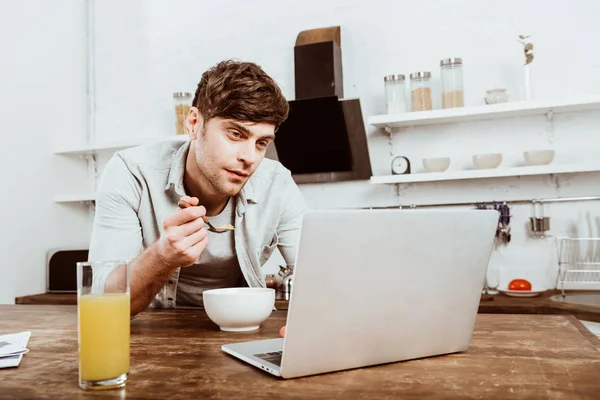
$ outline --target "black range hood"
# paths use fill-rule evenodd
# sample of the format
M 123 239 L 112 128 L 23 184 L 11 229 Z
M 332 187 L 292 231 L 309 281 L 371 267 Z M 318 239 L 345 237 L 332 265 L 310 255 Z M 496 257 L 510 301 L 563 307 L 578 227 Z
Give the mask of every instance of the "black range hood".
M 292 172 L 294 180 L 298 183 L 317 183 L 369 179 L 372 174 L 365 128 L 359 99 L 343 99 L 343 86 L 339 27 L 334 27 L 301 32 L 297 39 L 294 54 L 296 100 L 289 101 L 290 110 L 288 119 L 279 127 L 273 146 L 269 149 L 267 157 L 277 159 Z

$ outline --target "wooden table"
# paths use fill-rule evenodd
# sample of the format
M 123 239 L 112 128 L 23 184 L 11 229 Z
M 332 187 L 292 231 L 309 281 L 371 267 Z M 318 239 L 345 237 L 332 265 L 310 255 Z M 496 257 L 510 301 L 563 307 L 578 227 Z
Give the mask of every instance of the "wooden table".
M 146 399 L 179 399 L 202 398 L 220 399 L 255 398 L 263 399 L 364 398 L 487 398 L 520 399 L 528 398 L 597 399 L 600 394 L 600 341 L 572 316 L 478 314 L 472 345 L 463 353 L 403 362 L 289 380 L 279 379 L 225 354 L 219 348 L 223 343 L 276 337 L 279 329 L 285 322 L 286 311 L 275 311 L 257 332 L 249 333 L 228 333 L 219 331 L 202 310 L 150 310 L 142 313 L 131 322 L 131 379 L 125 389 L 99 392 L 84 392 L 76 386 L 78 372 L 76 306 L 0 306 L 0 334 L 31 330 L 30 349 L 18 368 L 0 370 L 0 398 L 33 398 L 50 399 L 80 397 L 98 397 Z

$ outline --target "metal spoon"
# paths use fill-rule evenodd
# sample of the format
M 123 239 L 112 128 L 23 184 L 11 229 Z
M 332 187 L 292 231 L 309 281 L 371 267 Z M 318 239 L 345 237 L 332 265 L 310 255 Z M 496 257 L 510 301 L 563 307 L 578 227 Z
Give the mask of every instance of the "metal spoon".
M 216 226 L 213 226 L 208 220 L 206 216 L 202 217 L 204 221 L 208 226 L 208 230 L 212 232 L 218 233 L 222 233 L 234 230 L 235 229 L 233 225 L 228 224 Z M 178 207 L 181 209 L 187 208 L 192 206 L 189 203 L 183 199 L 180 199 L 178 203 Z

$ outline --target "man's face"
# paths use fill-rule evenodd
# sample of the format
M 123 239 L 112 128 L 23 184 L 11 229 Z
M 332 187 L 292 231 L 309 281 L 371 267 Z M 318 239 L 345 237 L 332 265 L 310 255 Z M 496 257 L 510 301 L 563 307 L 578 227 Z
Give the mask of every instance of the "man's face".
M 216 192 L 230 197 L 237 195 L 264 158 L 266 149 L 274 138 L 275 125 L 265 123 L 253 123 L 215 117 L 205 122 L 198 111 L 194 121 L 189 120 L 193 113 L 192 111 L 188 117 L 188 126 L 190 137 L 194 142 L 195 159 L 200 173 Z

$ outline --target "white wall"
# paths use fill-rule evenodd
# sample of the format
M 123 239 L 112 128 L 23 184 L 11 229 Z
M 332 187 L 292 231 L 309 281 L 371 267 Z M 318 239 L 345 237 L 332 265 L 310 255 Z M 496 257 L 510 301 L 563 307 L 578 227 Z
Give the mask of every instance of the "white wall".
M 277 2 L 272 0 L 215 2 L 188 0 L 165 2 L 154 0 L 127 1 L 105 0 L 97 3 L 96 38 L 97 140 L 170 134 L 173 123 L 171 92 L 183 90 L 193 91 L 203 70 L 222 59 L 232 57 L 256 61 L 278 80 L 288 98 L 293 99 L 293 43 L 300 30 L 333 25 L 341 25 L 345 97 L 360 97 L 365 117 L 383 112 L 383 75 L 426 69 L 438 76 L 439 59 L 455 55 L 465 58 L 466 106 L 481 104 L 486 88 L 506 85 L 513 100 L 519 100 L 521 52 L 516 35 L 531 34 L 537 50 L 532 72 L 536 99 L 562 98 L 600 93 L 600 54 L 588 46 L 600 40 L 597 18 L 600 13 L 600 3 L 593 0 L 548 3 L 540 0 L 500 2 L 467 0 L 418 2 L 379 1 Z M 12 303 L 15 296 L 45 291 L 45 252 L 55 246 L 86 246 L 89 239 L 88 211 L 84 205 L 56 205 L 52 196 L 90 188 L 85 160 L 51 154 L 58 145 L 86 141 L 85 2 L 76 0 L 0 2 L 0 34 L 4 38 L 0 103 L 5 111 L 0 118 L 6 151 L 0 161 L 5 195 L 0 198 L 3 226 L 0 244 L 0 303 Z M 506 178 L 498 180 L 409 185 L 397 192 L 391 187 L 360 182 L 301 186 L 311 208 L 376 206 L 432 202 L 498 200 L 517 198 L 594 195 L 600 194 L 600 174 L 592 173 L 557 177 Z M 453 157 L 452 169 L 464 166 L 473 152 L 503 150 L 509 164 L 517 163 L 522 149 L 549 145 L 548 125 L 542 117 L 416 129 L 395 134 L 393 152 L 410 156 L 417 167 L 424 156 L 447 154 Z M 529 239 L 525 229 L 530 206 L 514 206 L 513 242 L 501 252 L 504 282 L 517 273 L 550 285 L 555 262 L 552 241 Z M 600 148 L 598 112 L 558 116 L 554 128 L 557 163 L 597 158 Z M 600 202 L 552 204 L 545 209 L 552 218 L 552 235 L 577 234 L 575 227 L 580 208 L 600 217 Z M 385 135 L 367 126 L 374 174 L 388 174 L 391 157 Z M 456 138 L 466 139 L 466 144 L 456 145 Z
M 2 40 L 2 61 L 0 65 L 0 106 L 3 110 L 0 117 L 0 131 L 4 142 L 0 166 L 3 187 L 0 202 L 2 229 L 0 237 L 0 303 L 13 303 L 15 296 L 43 293 L 46 285 L 45 256 L 47 248 L 66 245 L 87 245 L 87 211 L 84 207 L 67 208 L 55 205 L 52 199 L 58 186 L 67 186 L 76 175 L 66 175 L 70 162 L 56 159 L 51 152 L 57 141 L 85 135 L 85 26 L 83 2 L 76 0 L 22 0 L 24 1 L 0 1 L 0 36 Z
M 517 35 L 531 35 L 536 51 L 532 71 L 535 99 L 562 99 L 600 93 L 600 54 L 588 46 L 600 40 L 600 30 L 597 26 L 600 3 L 594 0 L 547 2 L 540 0 L 518 1 L 445 0 L 412 2 L 375 0 L 279 2 L 270 0 L 214 2 L 193 0 L 120 2 L 113 0 L 98 4 L 97 40 L 98 136 L 109 139 L 125 136 L 155 136 L 172 134 L 173 121 L 171 92 L 184 90 L 193 92 L 202 72 L 221 59 L 232 57 L 258 62 L 278 81 L 287 97 L 293 99 L 293 47 L 296 36 L 301 30 L 336 25 L 341 25 L 345 97 L 360 97 L 364 116 L 383 113 L 383 76 L 392 73 L 408 74 L 416 69 L 433 71 L 436 91 L 440 58 L 456 56 L 465 60 L 465 101 L 467 106 L 482 105 L 486 88 L 507 87 L 512 100 L 521 100 L 523 54 Z M 551 146 L 557 150 L 556 162 L 578 162 L 583 159 L 598 159 L 600 140 L 596 133 L 600 124 L 600 115 L 596 112 L 558 116 L 553 126 L 540 117 L 418 128 L 395 134 L 392 152 L 409 156 L 418 170 L 423 156 L 448 155 L 453 158 L 452 168 L 469 167 L 471 154 L 501 150 L 505 156 L 505 165 L 517 165 L 522 161 L 522 150 Z M 376 206 L 453 201 L 482 201 L 600 194 L 600 173 L 406 185 L 398 191 L 389 186 L 375 186 L 362 182 L 301 186 L 311 208 Z M 527 237 L 526 226 L 530 212 L 530 205 L 515 205 L 513 209 L 513 241 L 499 252 L 504 282 L 517 275 L 528 277 L 543 286 L 553 284 L 555 261 L 552 239 L 537 240 Z M 552 218 L 551 235 L 576 234 L 577 206 L 600 216 L 600 202 L 551 204 L 545 210 Z M 375 174 L 389 174 L 391 157 L 387 137 L 372 127 L 367 127 L 372 166 Z M 439 107 L 440 101 L 436 95 L 433 107 Z
M 346 97 L 360 97 L 366 115 L 383 112 L 383 76 L 392 73 L 408 73 L 415 70 L 431 70 L 438 77 L 439 59 L 450 56 L 459 56 L 465 59 L 466 105 L 482 104 L 486 88 L 506 86 L 512 98 L 519 98 L 520 68 L 523 61 L 522 46 L 517 41 L 518 34 L 531 34 L 536 48 L 533 76 L 535 92 L 538 99 L 600 92 L 599 55 L 588 47 L 600 34 L 596 26 L 600 4 L 593 0 L 560 1 L 549 4 L 541 0 L 495 2 L 468 0 L 414 2 L 383 0 L 363 1 L 357 0 L 282 2 L 264 0 L 249 2 L 238 0 L 223 2 L 184 0 L 167 2 L 152 0 L 122 2 L 107 0 L 97 4 L 97 34 L 98 132 L 106 136 L 139 135 L 166 135 L 172 128 L 172 92 L 179 90 L 193 91 L 203 71 L 221 59 L 232 57 L 256 61 L 278 80 L 288 98 L 294 98 L 293 75 L 293 47 L 296 36 L 301 30 L 340 24 L 342 32 L 344 87 Z M 378 172 L 388 171 L 387 159 L 375 157 L 374 164 Z M 434 105 L 439 106 L 438 96 Z
M 293 99 L 293 43 L 300 30 L 336 25 L 341 25 L 345 96 L 360 97 L 365 117 L 383 112 L 383 75 L 430 69 L 437 83 L 440 58 L 459 56 L 465 60 L 465 105 L 480 105 L 488 87 L 507 86 L 512 100 L 520 100 L 522 52 L 516 36 L 530 33 L 537 49 L 533 69 L 535 99 L 563 98 L 600 93 L 600 55 L 588 46 L 600 40 L 600 30 L 596 25 L 600 4 L 593 0 L 546 2 L 539 0 L 502 2 L 467 0 L 417 2 L 341 0 L 333 1 L 278 2 L 273 0 L 216 2 L 191 0 L 165 2 L 156 0 L 105 1 L 96 2 L 96 126 L 96 139 L 101 140 L 170 135 L 173 127 L 172 91 L 193 91 L 203 71 L 221 59 L 233 57 L 258 62 L 278 81 L 287 97 Z M 12 149 L 0 161 L 10 195 L 0 199 L 4 223 L 0 272 L 0 303 L 13 301 L 14 296 L 44 291 L 44 253 L 48 247 L 87 245 L 89 222 L 85 205 L 54 205 L 52 195 L 89 189 L 85 160 L 51 155 L 56 145 L 85 141 L 85 3 L 77 0 L 0 2 L 1 36 L 9 39 L 0 69 L 3 76 L 2 105 L 11 111 L 0 118 L 7 148 Z M 592 173 L 557 177 L 508 178 L 497 180 L 407 185 L 396 192 L 394 187 L 359 182 L 301 186 L 311 208 L 380 206 L 431 202 L 501 200 L 517 198 L 593 195 L 600 194 L 600 174 Z M 421 128 L 395 134 L 392 152 L 409 156 L 418 169 L 422 157 L 443 154 L 453 156 L 452 168 L 464 167 L 473 153 L 501 150 L 511 166 L 518 162 L 521 150 L 549 145 L 549 126 L 543 118 L 533 118 Z M 513 206 L 513 242 L 499 253 L 505 281 L 517 274 L 549 286 L 555 261 L 551 240 L 534 240 L 525 235 L 529 206 Z M 597 158 L 600 141 L 595 133 L 600 123 L 598 113 L 558 116 L 553 128 L 558 163 Z M 552 218 L 552 235 L 576 234 L 577 206 L 600 216 L 600 202 L 553 204 L 545 209 Z M 387 137 L 367 126 L 374 174 L 389 174 L 390 150 Z M 467 141 L 456 145 L 458 137 Z

